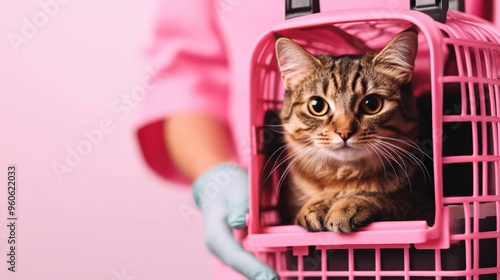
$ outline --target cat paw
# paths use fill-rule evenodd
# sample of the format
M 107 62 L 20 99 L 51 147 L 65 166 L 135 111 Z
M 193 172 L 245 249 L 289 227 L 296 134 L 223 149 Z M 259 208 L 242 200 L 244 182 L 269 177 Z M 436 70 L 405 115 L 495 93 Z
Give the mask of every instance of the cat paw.
M 342 198 L 334 203 L 329 210 L 324 220 L 323 225 L 326 230 L 335 232 L 346 233 L 352 232 L 376 220 L 376 210 L 365 200 L 357 198 Z
M 314 202 L 305 204 L 297 214 L 295 223 L 303 227 L 312 232 L 323 231 L 325 230 L 323 226 L 325 217 L 328 212 L 329 206 L 331 205 L 323 201 Z

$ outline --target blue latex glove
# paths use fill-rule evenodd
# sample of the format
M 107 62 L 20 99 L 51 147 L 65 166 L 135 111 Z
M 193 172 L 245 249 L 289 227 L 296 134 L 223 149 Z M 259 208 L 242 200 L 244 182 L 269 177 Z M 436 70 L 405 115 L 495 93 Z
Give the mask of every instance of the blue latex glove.
M 215 166 L 203 174 L 194 182 L 193 191 L 195 202 L 203 213 L 205 242 L 210 251 L 215 255 L 224 263 L 252 280 L 277 280 L 278 278 L 275 272 L 267 265 L 258 260 L 254 255 L 246 251 L 233 237 L 232 228 L 240 228 L 244 227 L 249 204 L 248 191 L 248 176 L 247 172 L 238 166 L 233 164 L 224 163 Z

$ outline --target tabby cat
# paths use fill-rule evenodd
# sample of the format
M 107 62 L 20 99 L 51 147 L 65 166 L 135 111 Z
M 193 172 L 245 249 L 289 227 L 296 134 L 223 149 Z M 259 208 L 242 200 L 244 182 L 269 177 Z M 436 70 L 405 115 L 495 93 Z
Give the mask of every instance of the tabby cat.
M 413 140 L 417 137 L 418 112 L 410 84 L 418 45 L 417 32 L 412 28 L 400 33 L 379 52 L 354 55 L 333 56 L 326 54 L 314 56 L 288 38 L 279 38 L 276 43 L 276 54 L 286 91 L 280 116 L 284 133 L 286 154 L 288 159 L 288 172 L 287 182 L 280 190 L 280 212 L 285 223 L 295 223 L 311 231 L 351 232 L 374 221 L 415 219 L 425 200 L 418 191 L 427 170 L 423 166 L 418 147 Z

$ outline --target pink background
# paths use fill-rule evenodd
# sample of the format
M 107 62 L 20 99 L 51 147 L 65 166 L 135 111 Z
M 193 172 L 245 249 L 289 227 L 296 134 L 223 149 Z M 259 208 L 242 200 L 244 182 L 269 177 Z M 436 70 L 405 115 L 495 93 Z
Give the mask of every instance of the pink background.
M 149 76 L 148 69 L 155 67 L 147 64 L 141 55 L 149 39 L 156 1 L 127 1 L 67 0 L 58 2 L 46 0 L 26 0 L 22 1 L 3 1 L 0 5 L 0 158 L 0 266 L 0 279 L 144 280 L 165 279 L 207 279 L 212 266 L 210 256 L 203 243 L 201 217 L 199 213 L 189 211 L 195 209 L 189 188 L 171 185 L 154 174 L 146 167 L 139 150 L 133 125 L 140 98 L 126 106 L 121 96 L 132 97 Z M 17 207 L 16 273 L 8 272 L 7 255 L 7 168 L 8 164 L 15 164 L 18 170 Z M 94 134 L 94 144 L 90 144 L 83 132 L 95 131 L 104 120 L 113 130 L 99 136 Z M 57 162 L 66 166 L 66 172 L 58 175 L 53 166 Z M 18 45 L 12 44 L 13 33 L 25 39 Z M 42 8 L 38 1 L 56 3 L 57 7 Z M 79 161 L 71 151 L 77 152 L 79 148 L 84 155 Z M 28 28 L 24 17 L 36 27 Z M 180 210 L 187 210 L 189 215 L 182 215 Z

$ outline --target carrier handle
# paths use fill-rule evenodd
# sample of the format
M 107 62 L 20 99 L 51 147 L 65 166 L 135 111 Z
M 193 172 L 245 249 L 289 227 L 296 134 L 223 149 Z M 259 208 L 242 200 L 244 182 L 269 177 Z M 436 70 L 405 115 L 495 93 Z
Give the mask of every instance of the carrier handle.
M 410 9 L 419 11 L 425 13 L 430 16 L 435 20 L 443 23 L 446 22 L 446 15 L 448 10 L 449 4 L 449 0 L 410 0 Z M 285 14 L 285 18 L 288 19 L 308 14 L 319 13 L 320 11 L 320 5 L 319 0 L 285 0 L 286 7 Z M 460 2 L 460 0 L 450 0 L 453 2 Z

